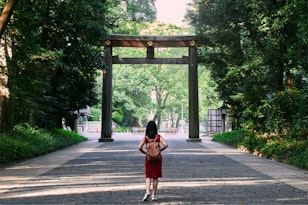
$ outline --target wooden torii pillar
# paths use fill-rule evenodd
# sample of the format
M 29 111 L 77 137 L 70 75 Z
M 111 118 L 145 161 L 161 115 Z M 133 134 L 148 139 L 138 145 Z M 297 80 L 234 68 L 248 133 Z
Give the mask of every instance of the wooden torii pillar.
M 188 64 L 189 74 L 189 139 L 186 141 L 193 142 L 200 142 L 199 135 L 199 125 L 198 102 L 198 73 L 196 57 L 197 55 L 196 51 L 197 49 L 194 35 L 159 36 L 145 35 L 132 35 L 115 34 L 107 36 L 109 37 L 105 42 L 105 70 L 103 78 L 102 127 L 100 142 L 108 142 L 113 141 L 112 136 L 112 68 L 113 64 Z M 140 47 L 147 48 L 146 58 L 122 58 L 118 56 L 112 56 L 112 47 Z M 155 58 L 154 48 L 166 48 L 168 47 L 187 47 L 189 56 L 184 56 L 181 58 Z

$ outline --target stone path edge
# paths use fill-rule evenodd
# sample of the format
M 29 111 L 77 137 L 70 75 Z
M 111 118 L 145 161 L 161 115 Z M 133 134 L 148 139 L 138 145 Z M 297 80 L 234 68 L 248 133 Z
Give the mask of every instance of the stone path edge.
M 221 154 L 250 168 L 260 172 L 266 175 L 270 176 L 279 181 L 289 185 L 306 192 L 306 197 L 308 200 L 308 171 L 303 170 L 284 163 L 264 158 L 236 149 L 230 147 L 221 143 L 213 142 L 211 137 L 204 137 L 201 144 L 209 150 Z

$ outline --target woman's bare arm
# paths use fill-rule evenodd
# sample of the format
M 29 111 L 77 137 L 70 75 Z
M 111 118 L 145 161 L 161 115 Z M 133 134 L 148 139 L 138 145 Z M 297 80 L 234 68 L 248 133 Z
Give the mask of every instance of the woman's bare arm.
M 168 146 L 167 142 L 166 142 L 162 136 L 160 136 L 160 141 L 163 145 L 163 148 L 162 146 L 161 151 L 165 150 Z
M 144 136 L 140 143 L 138 147 L 138 149 L 141 153 L 146 154 L 146 153 L 143 148 L 143 147 L 145 143 L 145 138 Z

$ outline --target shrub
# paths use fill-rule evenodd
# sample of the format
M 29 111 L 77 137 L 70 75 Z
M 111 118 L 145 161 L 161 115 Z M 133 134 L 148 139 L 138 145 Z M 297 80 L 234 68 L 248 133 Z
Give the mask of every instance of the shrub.
M 227 132 L 219 134 L 215 134 L 213 137 L 213 141 L 216 141 L 225 143 L 233 147 L 237 147 L 240 142 L 248 135 L 249 135 L 249 132 L 245 130 L 235 130 L 231 132 Z
M 8 132 L 4 132 L 0 133 L 0 164 L 6 163 L 18 160 L 22 160 L 37 156 L 48 153 L 52 151 L 66 147 L 74 144 L 88 139 L 75 133 L 61 129 L 57 129 L 50 131 L 42 129 L 33 128 L 27 124 L 22 124 L 14 127 L 12 131 Z
M 279 161 L 288 163 L 303 169 L 308 169 L 308 142 L 306 132 L 299 133 L 295 136 L 291 136 L 272 134 L 262 134 L 251 133 L 247 131 L 241 130 L 235 130 L 235 131 L 219 134 L 213 135 L 213 141 L 217 141 L 225 143 L 233 147 L 237 147 L 243 150 L 251 152 L 260 154 L 265 157 Z
M 117 125 L 116 124 L 114 132 L 132 132 L 132 131 L 131 127 L 125 127 Z

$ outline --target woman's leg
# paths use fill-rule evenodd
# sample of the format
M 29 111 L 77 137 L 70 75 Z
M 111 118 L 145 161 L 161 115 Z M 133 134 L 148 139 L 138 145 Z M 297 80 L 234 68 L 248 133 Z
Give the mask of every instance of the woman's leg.
M 158 178 L 153 178 L 153 189 L 152 196 L 155 196 L 157 191 L 158 185 Z
M 151 179 L 150 178 L 146 178 L 146 192 L 143 198 L 143 201 L 149 201 L 151 197 L 150 191 Z
M 150 192 L 151 178 L 146 178 L 146 193 L 150 193 Z

